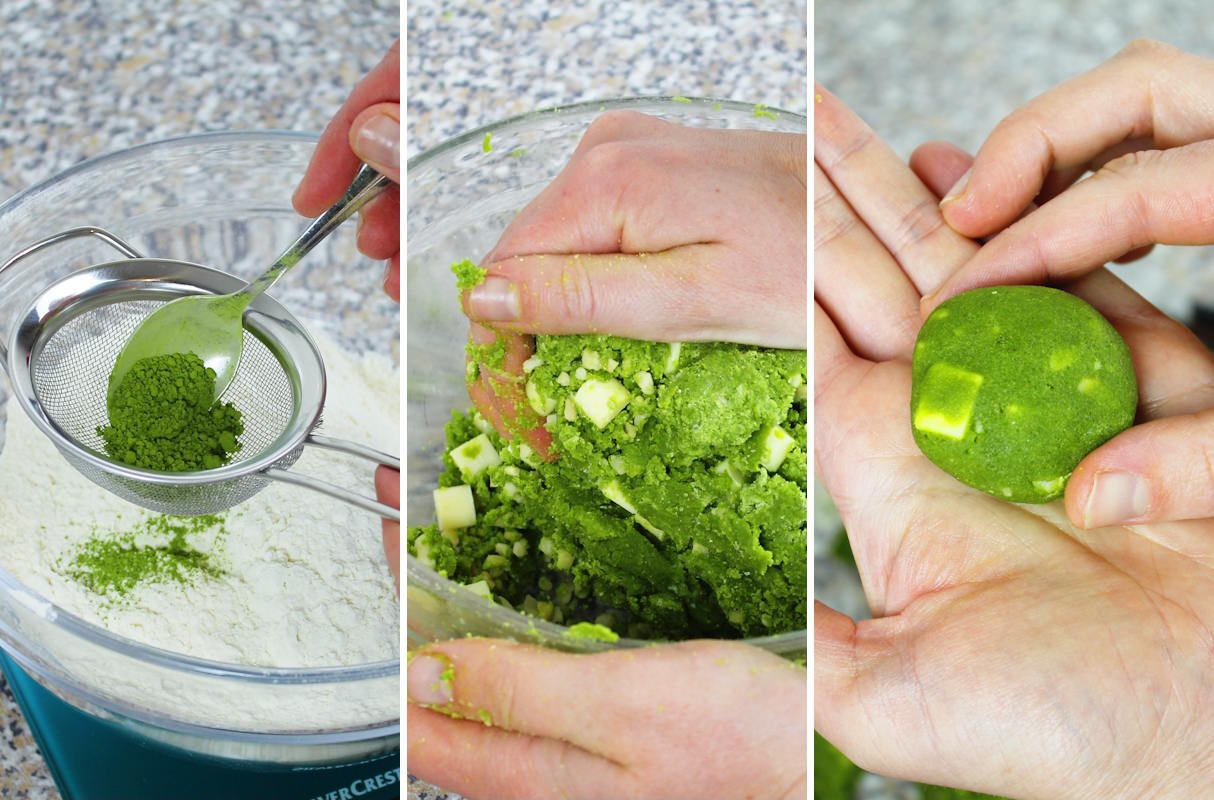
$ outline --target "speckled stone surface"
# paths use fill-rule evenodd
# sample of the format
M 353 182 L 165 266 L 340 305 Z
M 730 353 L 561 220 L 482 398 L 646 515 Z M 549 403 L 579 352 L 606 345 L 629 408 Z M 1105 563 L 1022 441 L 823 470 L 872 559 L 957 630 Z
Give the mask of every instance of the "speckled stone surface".
M 407 7 L 407 150 L 411 157 L 455 135 L 515 114 L 574 102 L 634 95 L 712 96 L 774 106 L 803 114 L 807 108 L 807 3 L 686 0 L 662 3 L 597 0 L 575 4 L 529 0 L 508 4 L 454 4 L 437 0 L 413 0 Z M 457 800 L 457 796 L 410 777 L 409 800 Z
M 251 3 L 221 0 L 200 4 L 186 0 L 155 0 L 76 3 L 0 1 L 0 201 L 82 160 L 141 143 L 177 135 L 225 129 L 287 129 L 319 132 L 353 87 L 399 36 L 400 4 L 391 0 L 308 3 L 274 0 Z M 60 797 L 6 685 L 0 692 L 0 798 L 39 800 Z M 23 243 L 4 242 L 3 250 Z
M 960 0 L 859 0 L 855 2 L 819 2 L 815 4 L 814 77 L 842 99 L 905 159 L 922 142 L 943 138 L 973 153 L 1000 119 L 1021 104 L 1078 73 L 1094 68 L 1137 37 L 1153 37 L 1206 57 L 1214 57 L 1214 21 L 1204 0 L 1161 0 L 1157 2 L 1120 2 L 1116 0 L 1070 0 L 994 4 Z M 1214 255 L 1209 248 L 1158 248 L 1147 259 L 1128 265 L 1111 269 L 1165 311 L 1181 319 L 1189 318 L 1194 300 L 1214 307 Z M 845 567 L 830 555 L 830 545 L 841 525 L 823 492 L 816 493 L 814 597 L 859 619 L 870 614 L 855 568 Z M 918 790 L 909 784 L 868 776 L 855 795 L 862 800 L 918 797 Z
M 598 0 L 578 4 L 527 0 L 506 4 L 454 4 L 437 0 L 414 0 L 407 8 L 407 150 L 413 156 L 459 133 L 516 114 L 567 103 L 635 95 L 713 96 L 807 112 L 807 4 L 796 0 L 765 2 L 690 0 L 663 3 Z

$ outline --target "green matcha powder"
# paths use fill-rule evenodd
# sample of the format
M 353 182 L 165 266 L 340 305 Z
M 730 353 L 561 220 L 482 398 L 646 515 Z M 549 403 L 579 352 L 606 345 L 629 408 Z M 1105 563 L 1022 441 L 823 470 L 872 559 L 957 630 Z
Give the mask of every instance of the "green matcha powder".
M 140 469 L 174 472 L 214 469 L 228 462 L 240 446 L 237 438 L 244 430 L 241 414 L 232 404 L 214 401 L 215 373 L 194 353 L 174 353 L 148 357 L 137 361 L 114 391 L 108 405 L 109 423 L 96 429 L 110 458 Z
M 190 539 L 210 535 L 218 545 L 227 534 L 223 515 L 180 517 L 156 515 L 145 518 L 127 530 L 111 531 L 95 528 L 89 537 L 68 555 L 60 557 L 57 566 L 60 572 L 79 583 L 85 588 L 112 601 L 122 601 L 139 585 L 171 582 L 193 586 L 197 581 L 222 576 L 225 572 L 217 565 L 213 551 L 201 551 L 191 544 Z

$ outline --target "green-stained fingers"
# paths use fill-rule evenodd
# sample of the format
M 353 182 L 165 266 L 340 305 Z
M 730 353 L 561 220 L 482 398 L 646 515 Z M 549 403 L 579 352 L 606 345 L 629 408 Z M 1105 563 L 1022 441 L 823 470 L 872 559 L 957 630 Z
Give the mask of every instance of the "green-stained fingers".
M 739 250 L 714 243 L 695 243 L 653 253 L 629 253 L 517 256 L 487 264 L 490 273 L 485 282 L 467 292 L 464 307 L 470 319 L 501 329 L 540 334 L 611 334 L 630 338 L 661 341 L 726 341 L 782 348 L 804 348 L 806 341 L 805 306 L 806 270 L 757 269 Z

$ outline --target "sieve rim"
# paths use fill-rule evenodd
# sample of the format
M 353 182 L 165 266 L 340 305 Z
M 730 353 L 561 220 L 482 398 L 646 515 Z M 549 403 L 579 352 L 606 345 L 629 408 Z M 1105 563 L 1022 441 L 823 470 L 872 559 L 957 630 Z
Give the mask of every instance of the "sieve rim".
M 305 328 L 287 309 L 266 293 L 255 299 L 246 312 L 243 328 L 263 342 L 277 358 L 283 348 L 271 334 L 278 328 L 280 337 L 289 336 L 303 340 L 311 354 L 317 371 L 318 384 L 311 386 L 292 380 L 298 412 L 275 446 L 268 446 L 255 456 L 212 469 L 183 472 L 167 472 L 134 468 L 82 445 L 50 418 L 37 396 L 32 380 L 33 366 L 49 336 L 44 329 L 51 326 L 50 335 L 65 323 L 55 318 L 65 310 L 64 303 L 81 301 L 72 299 L 79 291 L 74 284 L 95 280 L 101 285 L 155 278 L 154 284 L 143 288 L 155 296 L 165 292 L 179 296 L 194 294 L 222 294 L 240 289 L 247 281 L 218 269 L 182 260 L 144 257 L 120 259 L 94 264 L 75 271 L 46 286 L 16 319 L 9 332 L 7 370 L 18 403 L 34 423 L 66 457 L 76 459 L 116 477 L 153 485 L 174 487 L 201 486 L 247 477 L 277 466 L 302 446 L 321 418 L 327 388 L 325 367 L 317 345 Z M 207 278 L 205 288 L 189 278 Z

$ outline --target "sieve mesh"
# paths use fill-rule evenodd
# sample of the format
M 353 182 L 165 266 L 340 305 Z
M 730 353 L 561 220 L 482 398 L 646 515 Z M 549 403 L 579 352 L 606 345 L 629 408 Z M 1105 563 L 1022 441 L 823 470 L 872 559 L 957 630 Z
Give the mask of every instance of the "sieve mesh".
M 49 333 L 31 353 L 30 370 L 34 393 L 45 415 L 64 436 L 104 457 L 103 441 L 96 429 L 107 423 L 106 398 L 109 373 L 128 338 L 142 320 L 167 301 L 157 300 L 122 300 L 92 307 L 80 312 Z M 297 399 L 289 377 L 274 352 L 246 329 L 240 366 L 222 400 L 233 403 L 242 414 L 245 429 L 239 440 L 241 447 L 232 458 L 233 465 L 260 456 L 277 443 L 297 411 Z M 203 484 L 166 485 L 133 479 L 104 470 L 61 445 L 60 449 L 73 466 L 92 481 L 130 501 L 164 513 L 191 515 L 214 513 L 244 501 L 268 484 L 268 480 L 255 472 Z M 302 444 L 284 453 L 274 466 L 287 469 L 300 455 Z

